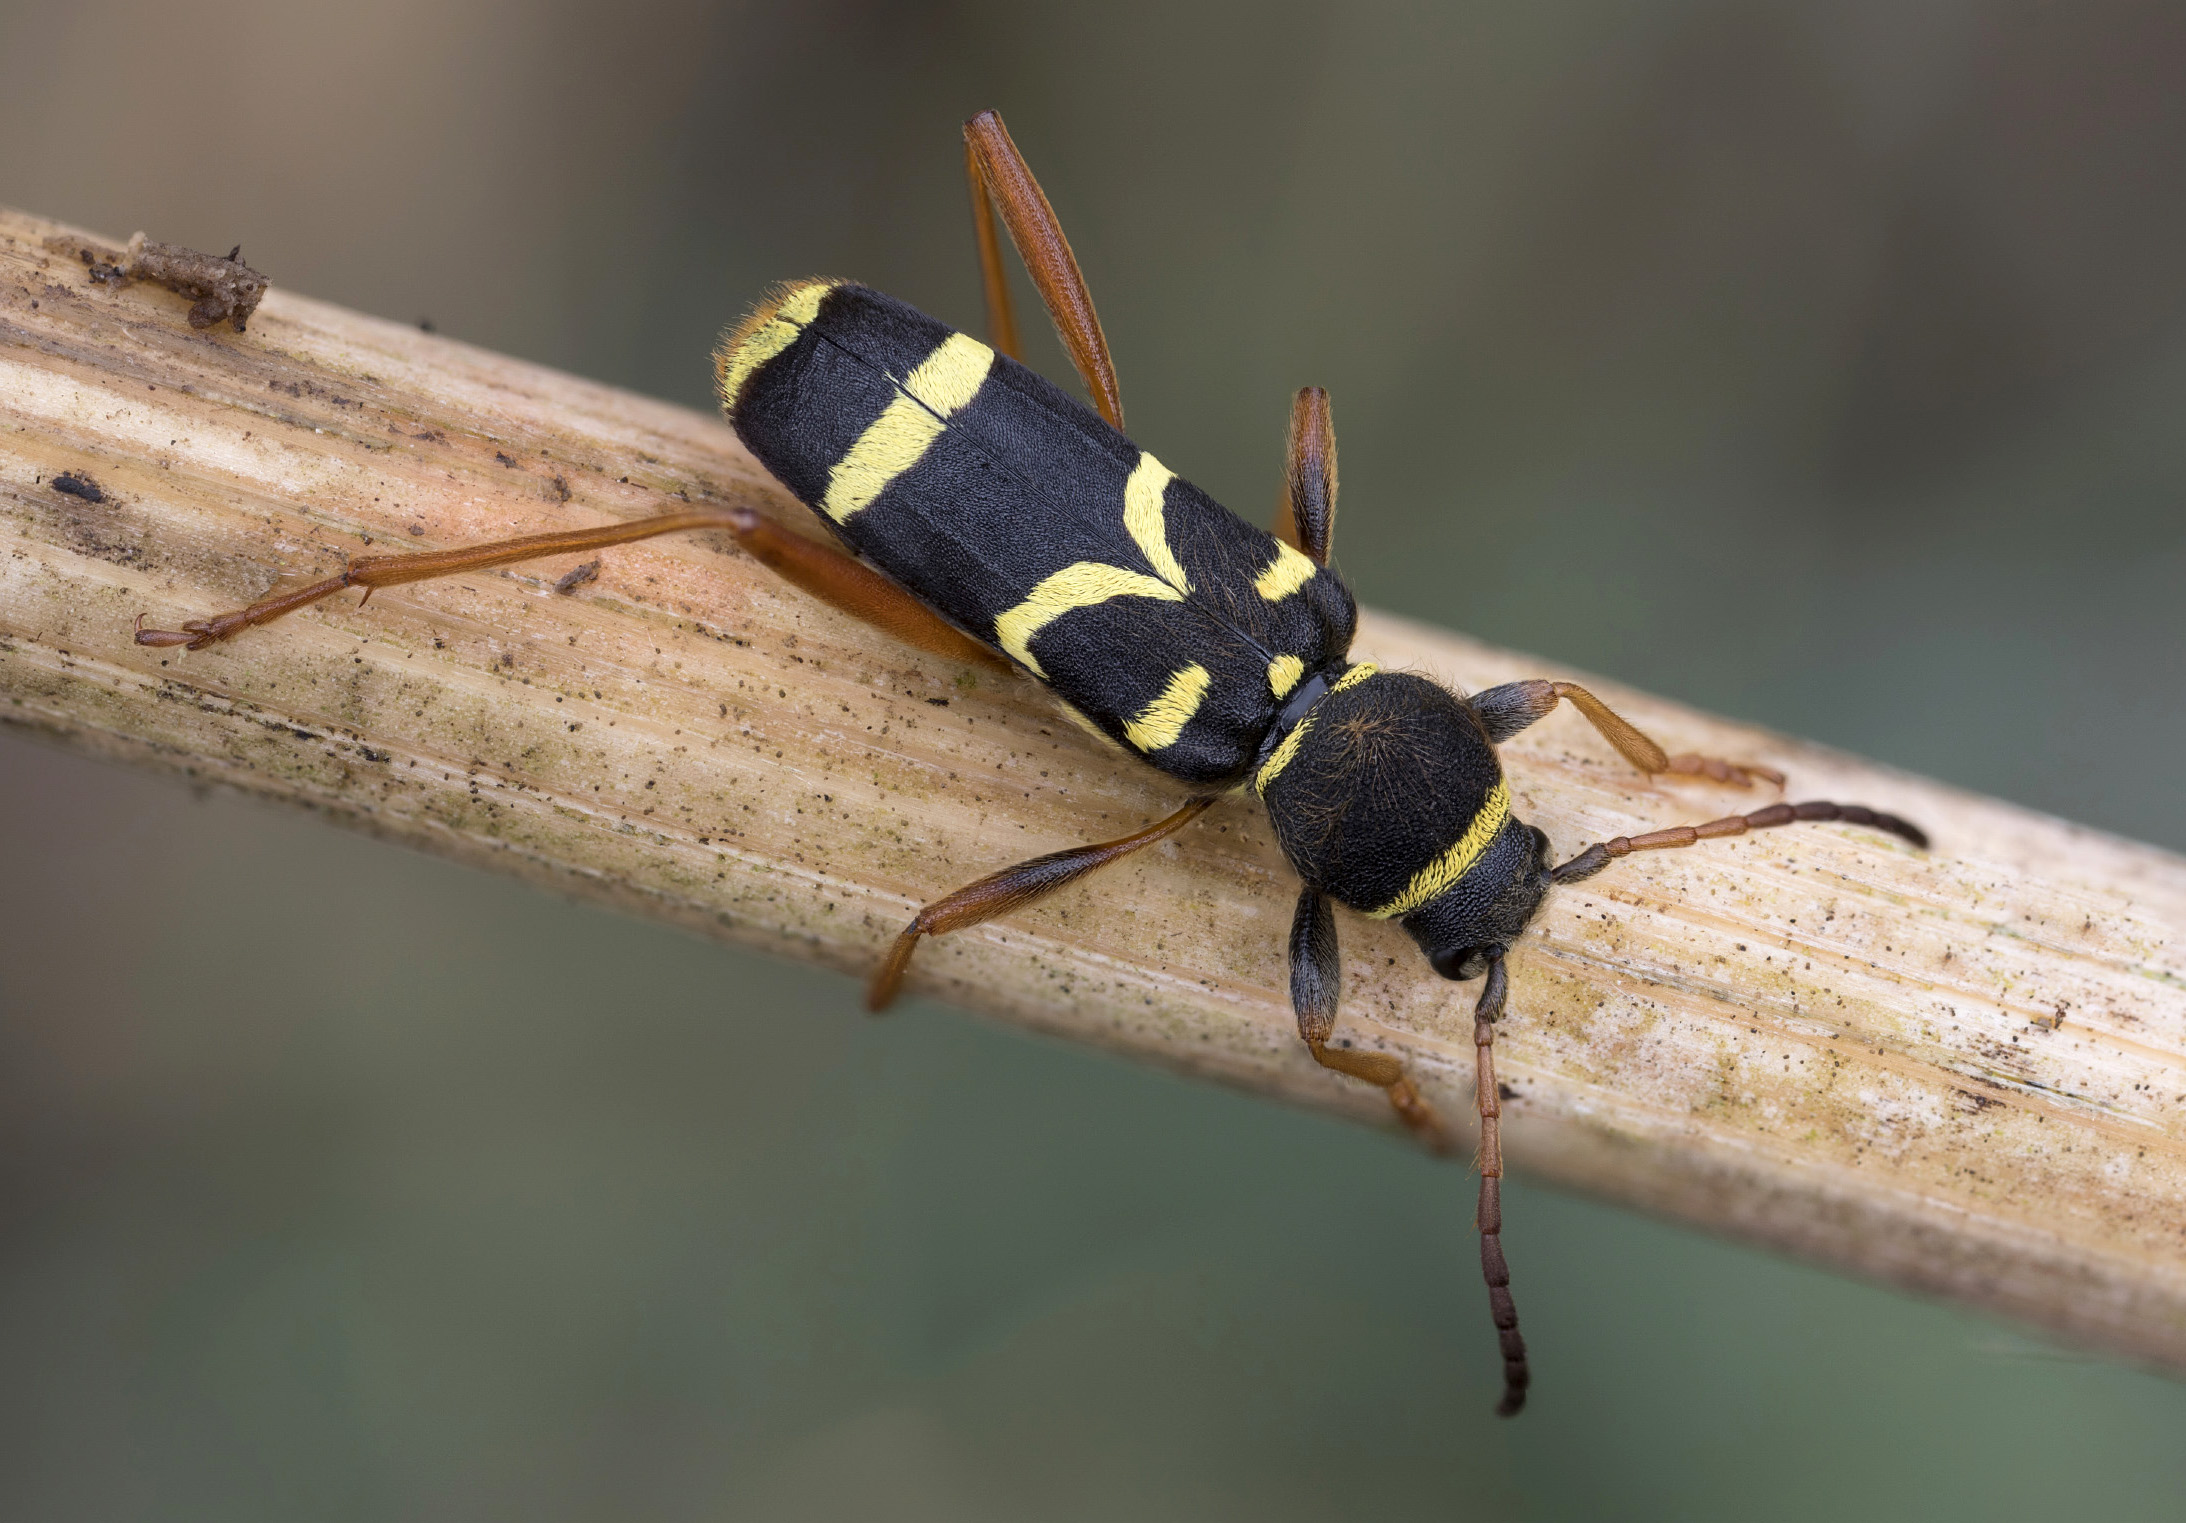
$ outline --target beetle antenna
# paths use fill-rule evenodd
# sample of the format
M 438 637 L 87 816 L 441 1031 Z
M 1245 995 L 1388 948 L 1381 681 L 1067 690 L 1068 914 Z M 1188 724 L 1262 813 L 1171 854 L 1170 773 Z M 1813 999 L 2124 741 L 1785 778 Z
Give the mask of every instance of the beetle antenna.
M 1679 826 L 1631 837 L 1620 836 L 1591 846 L 1551 871 L 1556 884 L 1577 882 L 1597 874 L 1612 861 L 1638 851 L 1687 847 L 1704 840 L 1741 835 L 1747 831 L 1809 821 L 1840 821 L 1884 830 L 1923 850 L 1930 844 L 1926 833 L 1901 818 L 1862 806 L 1815 801 L 1794 804 L 1779 803 L 1748 814 L 1728 816 L 1696 826 Z
M 1503 1170 L 1500 1146 L 1501 1095 L 1493 1065 L 1494 1022 L 1502 1015 L 1507 993 L 1507 974 L 1499 952 L 1489 960 L 1484 989 L 1475 1009 L 1476 1103 L 1478 1109 L 1480 1185 L 1477 1215 L 1483 1275 L 1504 1361 L 1505 1386 L 1496 1414 L 1507 1417 L 1517 1414 L 1525 1404 L 1530 1377 L 1527 1353 L 1509 1284 L 1510 1274 L 1500 1241 L 1501 1222 L 1500 1183 Z

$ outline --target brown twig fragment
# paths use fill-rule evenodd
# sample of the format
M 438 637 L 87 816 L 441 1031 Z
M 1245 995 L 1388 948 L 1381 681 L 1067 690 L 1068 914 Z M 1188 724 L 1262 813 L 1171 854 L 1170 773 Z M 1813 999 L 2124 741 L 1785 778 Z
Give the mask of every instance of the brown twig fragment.
M 745 509 L 817 533 L 715 420 L 274 291 L 245 336 L 195 329 L 159 290 L 84 281 L 75 232 L 0 213 L 0 717 L 80 748 L 307 805 L 329 819 L 787 955 L 869 975 L 921 903 L 1041 851 L 1131 836 L 1186 802 L 1150 770 L 1093 744 L 1024 680 L 893 642 L 800 593 L 715 530 L 357 594 L 348 592 L 199 652 L 133 644 L 136 617 L 170 630 L 388 554 L 605 526 L 672 508 L 733 525 Z M 1473 1018 L 1480 987 L 1436 978 L 1396 924 L 1337 914 L 1346 971 L 1327 1052 L 1396 1055 L 1441 1116 L 1474 1114 L 1474 1073 L 1497 1074 L 1482 1158 L 1876 1278 L 2010 1313 L 2104 1348 L 2186 1369 L 2186 863 L 2164 854 L 1587 679 L 1583 683 L 1669 749 L 1780 771 L 1797 799 L 1854 799 L 1927 828 L 1927 854 L 1853 815 L 1776 830 L 1772 804 L 1724 820 L 1720 782 L 1638 774 L 1574 712 L 1546 716 L 1503 747 L 1516 810 L 1567 854 L 1604 841 L 1605 872 L 1560 888 L 1506 961 L 1507 997 L 1487 1034 Z M 1388 1125 L 1382 1093 L 1315 1062 L 1297 1036 L 1284 953 L 1298 887 L 1250 800 L 1225 796 L 1190 826 L 1081 885 L 928 944 L 910 986 L 1006 1019 Z M 1471 688 L 1573 673 L 1371 613 L 1357 654 Z M 585 597 L 556 596 L 557 579 L 598 554 Z M 1504 1235 L 1526 1266 L 1522 1221 Z
M 88 242 L 75 242 L 76 255 L 93 283 L 119 285 L 142 280 L 194 299 L 186 319 L 192 328 L 206 329 L 225 321 L 241 334 L 270 284 L 265 276 L 242 262 L 240 244 L 224 256 L 209 255 L 180 245 L 151 240 L 139 230 L 119 255 Z

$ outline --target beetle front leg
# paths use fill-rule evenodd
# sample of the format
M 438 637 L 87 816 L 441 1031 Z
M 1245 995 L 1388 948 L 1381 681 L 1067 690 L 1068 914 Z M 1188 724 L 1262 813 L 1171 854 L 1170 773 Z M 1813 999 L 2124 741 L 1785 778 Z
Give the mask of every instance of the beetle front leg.
M 1300 894 L 1289 942 L 1291 993 L 1299 1031 L 1314 1059 L 1323 1066 L 1382 1087 L 1401 1120 L 1428 1148 L 1441 1154 L 1453 1151 L 1453 1142 L 1431 1105 L 1418 1093 L 1398 1059 L 1382 1053 L 1368 1053 L 1328 1046 L 1340 1000 L 1341 962 L 1334 916 L 1329 898 L 1308 886 Z
M 1573 683 L 1536 679 L 1504 684 L 1472 695 L 1467 701 L 1481 721 L 1489 741 L 1498 745 L 1554 710 L 1560 701 L 1569 700 L 1605 739 L 1638 770 L 1650 776 L 1666 773 L 1696 776 L 1742 788 L 1760 780 L 1782 788 L 1785 778 L 1773 769 L 1690 753 L 1673 756 L 1585 688 Z

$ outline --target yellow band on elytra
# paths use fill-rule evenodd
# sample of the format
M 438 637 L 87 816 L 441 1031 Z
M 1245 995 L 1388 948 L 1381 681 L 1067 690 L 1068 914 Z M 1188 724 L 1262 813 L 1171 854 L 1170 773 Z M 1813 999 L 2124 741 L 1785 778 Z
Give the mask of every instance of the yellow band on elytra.
M 1165 495 L 1173 474 L 1150 453 L 1142 452 L 1138 463 L 1125 484 L 1124 527 L 1160 577 L 1184 594 L 1194 591 L 1168 540 L 1165 519 Z
M 1275 603 L 1296 592 L 1314 577 L 1319 568 L 1314 561 L 1287 543 L 1277 541 L 1275 557 L 1254 581 L 1255 589 L 1264 600 Z
M 1141 752 L 1153 753 L 1176 743 L 1198 710 L 1212 681 L 1207 668 L 1193 662 L 1174 673 L 1162 693 L 1153 699 L 1136 717 L 1125 724 L 1126 738 Z
M 1047 674 L 1030 652 L 1031 641 L 1050 623 L 1075 609 L 1095 606 L 1117 597 L 1134 596 L 1174 602 L 1183 602 L 1183 595 L 1164 581 L 1100 562 L 1080 561 L 1043 579 L 1024 601 L 1000 615 L 995 620 L 996 644 L 1043 680 Z
M 781 298 L 763 322 L 756 322 L 749 333 L 732 340 L 717 357 L 717 381 L 720 405 L 733 414 L 745 386 L 759 369 L 789 347 L 816 317 L 822 301 L 835 285 L 827 281 L 809 281 L 791 289 Z
M 872 504 L 892 481 L 919 463 L 945 429 L 947 418 L 971 403 L 987 377 L 995 357 L 991 348 L 965 335 L 953 333 L 902 381 L 898 393 L 875 422 L 869 425 L 833 469 L 820 507 L 839 524 Z

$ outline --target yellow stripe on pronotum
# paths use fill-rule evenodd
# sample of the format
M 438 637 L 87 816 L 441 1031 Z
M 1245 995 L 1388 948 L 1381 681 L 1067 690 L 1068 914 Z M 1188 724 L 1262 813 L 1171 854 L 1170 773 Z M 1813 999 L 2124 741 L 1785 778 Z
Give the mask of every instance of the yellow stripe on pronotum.
M 917 464 L 944 429 L 946 419 L 970 403 L 989 373 L 995 356 L 991 348 L 965 335 L 953 333 L 901 383 L 898 394 L 834 467 L 821 506 L 839 524 L 870 505 L 894 479 Z
M 1366 912 L 1372 918 L 1395 918 L 1415 911 L 1454 885 L 1479 859 L 1510 818 L 1510 800 L 1506 782 L 1499 778 L 1461 838 L 1434 861 L 1418 872 L 1400 895 L 1385 905 Z
M 1175 744 L 1198 710 L 1211 682 L 1210 675 L 1203 666 L 1193 662 L 1174 673 L 1164 690 L 1124 727 L 1127 739 L 1142 752 L 1151 753 Z
M 1266 791 L 1295 757 L 1315 721 L 1318 705 L 1317 701 L 1282 741 L 1254 777 L 1252 785 L 1256 793 L 1264 798 Z M 1376 674 L 1379 669 L 1375 664 L 1362 662 L 1351 666 L 1329 689 L 1329 695 L 1343 692 Z
M 1180 592 L 1189 594 L 1193 589 L 1167 541 L 1164 507 L 1165 494 L 1173 473 L 1149 453 L 1143 452 L 1125 486 L 1124 526 L 1157 574 Z
M 1275 559 L 1263 570 L 1254 583 L 1255 589 L 1265 601 L 1276 602 L 1296 592 L 1312 579 L 1319 568 L 1314 561 L 1289 544 L 1278 541 Z
M 816 318 L 821 300 L 834 288 L 831 282 L 813 281 L 789 291 L 766 321 L 760 324 L 743 341 L 720 353 L 717 364 L 718 390 L 723 407 L 733 410 L 743 389 L 755 372 L 793 343 L 805 327 Z
M 1137 596 L 1175 602 L 1183 602 L 1183 594 L 1164 581 L 1100 562 L 1080 561 L 1043 579 L 1025 600 L 996 618 L 996 644 L 1044 681 L 1047 674 L 1030 652 L 1031 641 L 1051 622 L 1074 609 L 1095 606 L 1119 596 Z

